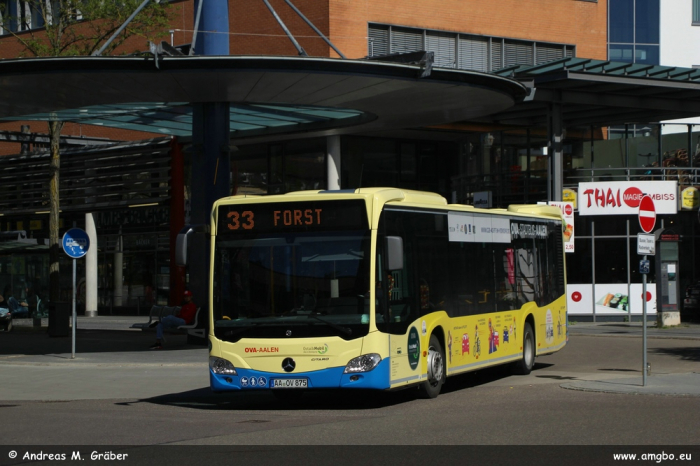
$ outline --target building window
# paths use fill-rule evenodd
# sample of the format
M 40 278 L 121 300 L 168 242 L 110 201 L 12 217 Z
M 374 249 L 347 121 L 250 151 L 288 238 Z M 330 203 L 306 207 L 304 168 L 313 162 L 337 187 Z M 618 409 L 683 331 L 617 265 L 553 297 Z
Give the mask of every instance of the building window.
M 699 25 L 700 27 L 700 0 L 692 0 L 692 24 L 695 25 Z
M 659 0 L 610 0 L 608 4 L 608 35 L 609 39 L 608 48 L 608 60 L 655 65 L 660 64 L 660 5 Z M 700 0 L 693 0 L 694 4 L 700 4 Z
M 547 43 L 496 37 L 411 28 L 379 24 L 369 24 L 368 57 L 375 57 L 388 54 L 422 51 L 434 52 L 434 67 L 454 68 L 488 72 L 515 65 L 533 65 L 575 56 L 575 46 L 566 44 Z
M 18 32 L 41 28 L 45 27 L 47 23 L 51 25 L 52 14 L 57 14 L 60 9 L 60 3 L 56 0 L 34 0 L 30 1 L 20 0 L 0 0 L 0 34 L 8 34 L 11 32 Z M 78 11 L 74 18 L 78 20 L 82 19 Z

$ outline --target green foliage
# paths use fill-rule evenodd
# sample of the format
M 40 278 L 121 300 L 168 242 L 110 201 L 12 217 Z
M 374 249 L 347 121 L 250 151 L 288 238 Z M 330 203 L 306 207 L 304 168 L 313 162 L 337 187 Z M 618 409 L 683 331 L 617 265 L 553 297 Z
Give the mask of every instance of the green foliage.
M 10 31 L 24 48 L 21 56 L 87 56 L 98 50 L 131 15 L 141 4 L 143 0 L 24 0 L 20 3 L 29 7 L 13 17 L 8 11 L 2 11 L 3 25 L 18 24 L 30 21 L 30 16 L 43 23 L 44 27 L 15 32 Z M 169 24 L 170 5 L 164 0 L 159 3 L 152 0 L 113 41 L 102 55 L 110 55 L 129 39 L 136 36 L 144 39 L 139 49 L 143 50 L 147 49 L 147 42 L 166 36 Z M 120 49 L 121 55 L 137 51 Z

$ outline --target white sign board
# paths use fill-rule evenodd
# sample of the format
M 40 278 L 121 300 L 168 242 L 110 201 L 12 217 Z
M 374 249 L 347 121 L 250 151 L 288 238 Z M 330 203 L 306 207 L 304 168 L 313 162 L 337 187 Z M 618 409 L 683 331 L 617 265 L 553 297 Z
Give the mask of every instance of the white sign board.
M 448 212 L 449 241 L 454 242 L 473 242 L 496 243 L 511 243 L 510 219 L 491 216 L 482 216 L 468 213 L 454 212 Z
M 564 232 L 565 248 L 566 253 L 575 253 L 575 249 L 574 219 L 574 207 L 573 202 L 562 202 L 550 201 L 548 205 L 559 207 L 566 222 L 566 227 Z
M 579 197 L 578 204 L 579 214 L 588 216 L 595 215 L 638 215 L 640 202 L 645 194 L 653 198 L 656 214 L 674 214 L 678 212 L 678 188 L 677 181 L 621 181 L 619 182 L 593 182 L 579 183 L 578 193 Z
M 645 234 L 639 233 L 637 236 L 637 253 L 641 255 L 655 255 L 655 234 Z

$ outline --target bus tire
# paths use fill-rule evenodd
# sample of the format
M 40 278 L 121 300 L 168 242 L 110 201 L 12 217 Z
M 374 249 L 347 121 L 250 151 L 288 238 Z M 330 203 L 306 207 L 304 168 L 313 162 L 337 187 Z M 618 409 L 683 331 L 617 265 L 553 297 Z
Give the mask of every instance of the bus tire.
M 534 333 L 530 324 L 525 322 L 523 334 L 523 351 L 522 358 L 514 363 L 513 368 L 513 372 L 518 375 L 529 375 L 534 365 L 535 353 L 535 344 Z
M 445 356 L 439 339 L 436 335 L 432 334 L 429 341 L 428 356 L 428 380 L 421 383 L 419 387 L 422 397 L 431 399 L 436 398 L 439 394 L 446 377 Z

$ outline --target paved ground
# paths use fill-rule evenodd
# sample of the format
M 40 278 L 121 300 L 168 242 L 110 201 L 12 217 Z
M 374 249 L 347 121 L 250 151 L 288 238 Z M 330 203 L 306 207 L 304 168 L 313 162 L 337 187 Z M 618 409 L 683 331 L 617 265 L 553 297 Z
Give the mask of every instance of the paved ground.
M 207 347 L 186 344 L 185 335 L 168 335 L 164 350 L 148 350 L 154 339 L 154 333 L 130 329 L 131 324 L 148 320 L 143 316 L 98 316 L 90 318 L 78 317 L 75 348 L 70 337 L 48 337 L 45 321 L 42 327 L 34 327 L 32 320 L 18 320 L 12 333 L 0 332 L 0 378 L 3 382 L 0 391 L 0 400 L 42 400 L 49 401 L 64 400 L 130 398 L 147 398 L 175 393 L 208 394 Z M 598 380 L 574 380 L 561 384 L 564 388 L 589 391 L 639 394 L 700 396 L 700 371 L 649 375 L 644 386 L 641 374 L 635 377 L 603 376 Z M 639 338 L 642 334 L 641 323 L 575 323 L 568 328 L 570 336 L 580 335 L 622 338 Z M 683 324 L 679 327 L 663 329 L 648 327 L 648 339 L 669 338 L 700 341 L 700 324 Z

